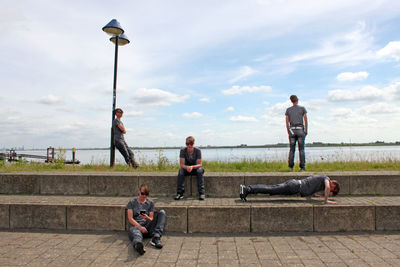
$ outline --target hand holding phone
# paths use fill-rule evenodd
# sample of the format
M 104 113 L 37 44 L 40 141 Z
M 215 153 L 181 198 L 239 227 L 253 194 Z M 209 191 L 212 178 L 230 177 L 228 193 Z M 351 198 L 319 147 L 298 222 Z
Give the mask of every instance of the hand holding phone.
M 141 210 L 140 213 L 140 215 L 145 215 L 146 213 L 146 211 L 145 210 Z

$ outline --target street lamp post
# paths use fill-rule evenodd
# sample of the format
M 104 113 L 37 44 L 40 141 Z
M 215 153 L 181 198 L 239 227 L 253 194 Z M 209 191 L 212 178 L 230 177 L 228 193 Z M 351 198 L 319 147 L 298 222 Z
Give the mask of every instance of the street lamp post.
M 113 123 L 115 115 L 116 103 L 116 98 L 117 76 L 118 50 L 118 46 L 122 46 L 128 44 L 130 42 L 126 35 L 124 35 L 124 31 L 116 19 L 112 19 L 107 25 L 102 28 L 103 31 L 112 36 L 109 40 L 115 44 L 114 72 L 113 89 L 113 99 L 112 112 L 111 133 L 110 156 L 110 167 L 113 167 L 115 162 L 115 146 L 113 140 L 114 138 Z

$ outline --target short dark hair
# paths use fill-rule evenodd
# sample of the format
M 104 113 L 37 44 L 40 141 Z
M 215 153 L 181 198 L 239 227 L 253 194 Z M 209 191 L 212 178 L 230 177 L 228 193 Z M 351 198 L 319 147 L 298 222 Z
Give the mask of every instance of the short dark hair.
M 123 113 L 123 110 L 120 108 L 116 108 L 114 112 L 116 113 L 119 112 Z
M 194 145 L 195 140 L 193 136 L 189 136 L 186 138 L 186 142 L 189 143 L 193 143 Z
M 291 102 L 294 103 L 298 101 L 298 97 L 295 95 L 291 95 L 290 98 Z
M 333 191 L 331 191 L 333 196 L 335 196 L 339 193 L 340 189 L 340 186 L 337 180 L 331 180 L 331 182 L 334 186 L 335 184 L 335 187 Z
M 142 191 L 145 193 L 147 194 L 145 195 L 149 195 L 150 191 L 149 187 L 145 184 L 141 184 L 139 188 L 140 191 L 144 190 Z

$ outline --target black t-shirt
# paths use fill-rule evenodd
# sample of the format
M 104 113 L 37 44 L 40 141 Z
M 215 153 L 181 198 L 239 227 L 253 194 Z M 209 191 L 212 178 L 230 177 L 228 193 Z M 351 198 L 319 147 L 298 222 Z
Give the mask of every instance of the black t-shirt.
M 324 175 L 313 175 L 315 176 L 310 176 L 306 178 L 301 180 L 300 192 L 301 196 L 310 196 L 317 192 L 325 190 L 325 182 L 326 180 L 330 180 L 330 178 Z
M 197 164 L 197 160 L 200 159 L 201 159 L 201 150 L 195 147 L 194 146 L 194 150 L 192 154 L 189 154 L 187 148 L 185 147 L 180 150 L 180 158 L 184 158 L 185 160 L 184 164 L 188 166 L 192 166 Z

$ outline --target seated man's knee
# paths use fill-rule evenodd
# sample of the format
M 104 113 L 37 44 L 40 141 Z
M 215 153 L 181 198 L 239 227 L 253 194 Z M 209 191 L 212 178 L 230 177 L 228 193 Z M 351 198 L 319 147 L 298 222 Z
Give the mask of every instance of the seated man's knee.
M 162 216 L 166 216 L 166 214 L 165 210 L 161 209 L 162 210 L 158 211 L 158 214 Z
M 180 167 L 178 174 L 180 176 L 184 176 L 185 174 L 185 169 L 181 168 Z
M 196 173 L 199 174 L 203 174 L 204 172 L 204 168 L 202 167 L 200 167 L 196 169 Z

